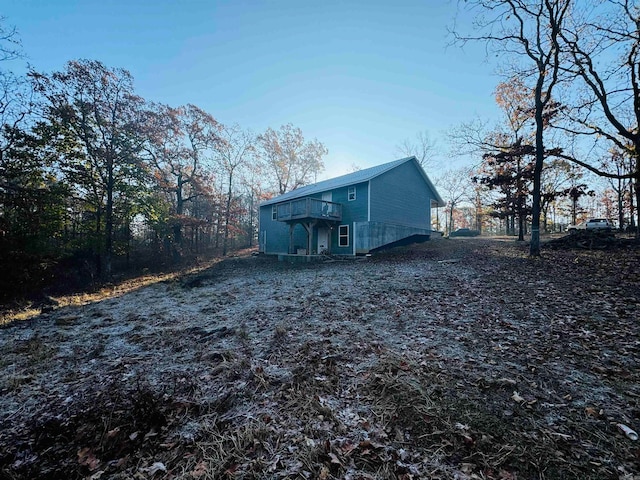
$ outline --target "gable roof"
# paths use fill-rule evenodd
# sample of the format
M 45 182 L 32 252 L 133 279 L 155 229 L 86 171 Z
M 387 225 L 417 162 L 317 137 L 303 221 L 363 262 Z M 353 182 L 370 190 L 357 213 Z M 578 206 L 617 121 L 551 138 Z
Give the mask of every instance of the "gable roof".
M 369 181 L 407 162 L 413 161 L 427 184 L 435 195 L 438 206 L 444 206 L 445 203 L 437 192 L 434 186 L 423 169 L 417 161 L 416 156 L 411 156 L 348 174 L 319 182 L 314 184 L 303 186 L 271 199 L 262 203 L 261 206 L 265 206 L 311 195 L 347 186 Z

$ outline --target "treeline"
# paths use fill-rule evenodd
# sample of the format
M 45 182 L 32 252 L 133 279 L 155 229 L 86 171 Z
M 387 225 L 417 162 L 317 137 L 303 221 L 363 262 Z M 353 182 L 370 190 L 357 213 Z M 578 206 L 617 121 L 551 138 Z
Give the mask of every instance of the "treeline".
M 452 32 L 454 43 L 482 42 L 499 61 L 498 69 L 505 78 L 515 78 L 525 90 L 517 88 L 514 96 L 507 91 L 506 111 L 507 121 L 496 138 L 491 131 L 463 136 L 484 155 L 492 158 L 495 166 L 502 162 L 522 162 L 521 180 L 525 180 L 526 165 L 531 158 L 531 239 L 529 253 L 533 256 L 540 256 L 540 235 L 544 204 L 542 184 L 545 165 L 556 160 L 566 160 L 604 178 L 633 182 L 632 197 L 636 207 L 636 227 L 640 221 L 638 207 L 640 203 L 640 85 L 638 74 L 640 62 L 640 11 L 634 1 L 569 0 L 533 1 L 502 0 L 496 1 L 470 0 L 460 5 L 473 18 L 466 32 L 455 25 Z M 519 217 L 525 217 L 524 201 L 516 195 L 515 208 Z M 624 221 L 622 210 L 619 220 Z
M 196 105 L 170 106 L 144 99 L 136 93 L 132 76 L 127 70 L 109 67 L 96 60 L 69 61 L 63 70 L 51 73 L 30 72 L 23 78 L 1 69 L 0 200 L 0 263 L 3 272 L 0 288 L 5 298 L 53 283 L 81 286 L 91 281 L 109 280 L 118 272 L 178 262 L 197 254 L 212 253 L 224 255 L 235 249 L 252 246 L 256 239 L 259 202 L 310 182 L 323 170 L 324 145 L 316 140 L 306 141 L 300 129 L 288 124 L 256 135 L 238 125 L 226 125 Z
M 502 115 L 495 126 L 479 120 L 466 123 L 451 132 L 450 137 L 456 151 L 472 155 L 479 159 L 477 166 L 444 172 L 437 180 L 437 186 L 448 206 L 436 215 L 437 228 L 448 233 L 458 227 L 469 227 L 485 232 L 516 235 L 522 240 L 531 230 L 535 184 L 536 153 L 535 89 L 526 83 L 526 75 L 514 76 L 498 84 L 495 90 L 495 101 Z M 612 221 L 621 230 L 637 233 L 638 195 L 638 158 L 628 143 L 619 144 L 612 142 L 610 137 L 593 135 L 594 140 L 577 139 L 570 115 L 576 115 L 577 107 L 551 100 L 543 111 L 544 122 L 542 132 L 549 139 L 539 177 L 540 232 L 547 233 L 565 231 L 568 224 L 575 224 L 593 216 L 603 217 Z M 594 132 L 604 131 L 604 120 L 599 118 L 590 125 Z M 576 87 L 574 78 L 560 85 L 570 91 Z M 589 161 L 600 168 L 590 167 L 585 161 Z

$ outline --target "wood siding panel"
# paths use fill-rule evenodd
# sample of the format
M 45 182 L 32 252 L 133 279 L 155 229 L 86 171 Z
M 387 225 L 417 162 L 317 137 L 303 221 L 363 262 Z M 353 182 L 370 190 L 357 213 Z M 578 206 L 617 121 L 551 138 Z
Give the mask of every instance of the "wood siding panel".
M 371 180 L 371 221 L 430 229 L 431 218 L 430 201 L 434 196 L 413 162 L 408 162 Z
M 267 236 L 266 245 L 266 249 L 264 253 L 271 254 L 284 254 L 288 253 L 289 243 L 289 227 L 287 223 L 272 220 L 272 206 L 268 205 L 260 208 L 260 224 L 259 228 L 260 240 L 265 231 Z M 305 229 L 300 225 L 296 225 L 294 232 L 294 245 L 302 248 L 306 248 L 307 237 Z
M 338 247 L 338 224 L 331 231 L 331 237 L 332 253 L 349 255 L 353 253 L 353 226 L 354 222 L 366 221 L 368 217 L 368 182 L 356 184 L 356 200 L 348 201 L 348 192 L 349 186 L 331 190 L 333 202 L 342 204 L 342 220 L 339 225 L 349 225 L 349 247 Z M 260 225 L 259 229 L 261 237 L 266 231 L 267 238 L 265 254 L 278 254 L 288 253 L 289 241 L 289 226 L 284 222 L 272 220 L 272 205 L 260 207 Z M 306 249 L 306 230 L 300 225 L 296 225 L 294 232 L 294 245 Z M 312 246 L 315 250 L 317 242 L 317 236 L 314 231 Z M 322 192 L 308 196 L 312 198 L 322 199 Z
M 339 247 L 337 226 L 331 230 L 331 237 L 332 253 L 343 255 L 349 255 L 353 253 L 353 222 L 367 221 L 368 215 L 368 182 L 356 184 L 356 200 L 348 201 L 348 190 L 352 185 L 332 190 L 332 201 L 338 203 L 342 203 L 342 220 L 339 225 L 349 225 L 349 247 Z

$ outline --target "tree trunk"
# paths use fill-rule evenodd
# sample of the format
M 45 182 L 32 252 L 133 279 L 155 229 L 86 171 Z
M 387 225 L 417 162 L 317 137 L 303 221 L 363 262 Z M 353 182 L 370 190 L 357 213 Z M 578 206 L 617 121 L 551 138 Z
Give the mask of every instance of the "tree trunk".
M 517 161 L 517 168 L 516 175 L 517 173 L 516 184 L 517 205 L 518 215 L 518 241 L 524 241 L 524 216 L 522 184 L 521 162 L 521 158 L 518 154 Z M 519 144 L 520 142 L 516 136 L 516 143 Z
M 624 211 L 623 207 L 624 183 L 621 179 L 618 179 L 617 197 L 618 213 L 619 230 L 622 231 L 624 230 Z
M 634 214 L 635 210 L 634 205 L 634 182 L 633 180 L 629 182 L 629 217 L 630 227 L 635 227 L 636 223 Z
M 100 205 L 98 205 L 96 211 L 96 228 L 95 232 L 96 236 L 94 246 L 95 250 L 96 249 L 94 261 L 95 261 L 96 274 L 97 278 L 101 278 L 102 274 L 102 266 L 101 243 L 102 245 L 101 234 L 102 211 Z
M 635 179 L 635 184 L 636 182 L 635 188 L 636 206 L 640 205 L 640 170 L 638 170 L 637 175 Z M 635 238 L 640 240 L 640 208 L 636 208 L 637 218 L 636 226 L 635 231 Z M 640 168 L 640 157 L 638 160 L 638 168 Z
M 225 217 L 223 245 L 223 256 L 226 256 L 227 252 L 228 244 L 229 224 L 230 220 L 230 212 L 232 196 L 232 185 L 233 173 L 234 172 L 230 171 L 228 181 L 229 181 L 228 188 L 226 203 L 225 212 Z
M 519 207 L 520 212 L 518 216 L 518 241 L 524 241 L 524 229 L 525 227 L 524 222 L 524 218 L 521 207 Z
M 449 234 L 453 231 L 454 227 L 453 212 L 453 204 L 450 209 L 449 220 Z
M 536 157 L 533 178 L 532 213 L 530 256 L 540 256 L 541 252 L 540 239 L 540 217 L 541 195 L 541 176 L 544 162 L 543 121 L 543 114 L 542 89 L 544 78 L 541 72 L 538 78 L 535 91 L 535 111 L 536 133 L 535 137 L 536 153 Z
M 249 233 L 248 243 L 250 249 L 253 245 L 254 220 L 254 193 L 252 188 L 251 191 L 250 197 L 249 220 L 249 230 L 248 235 Z
M 105 216 L 105 267 L 104 272 L 105 278 L 110 279 L 112 272 L 113 235 L 113 193 L 114 193 L 113 158 L 107 158 L 107 165 L 108 176 L 107 183 L 107 198 Z
M 475 207 L 476 211 L 476 220 L 475 218 L 476 226 L 476 231 L 477 229 L 480 234 L 482 234 L 482 228 L 481 209 L 482 209 L 480 196 L 477 192 L 476 197 L 476 203 Z
M 184 212 L 184 201 L 182 193 L 183 191 L 183 186 L 182 175 L 180 174 L 177 179 L 177 185 L 175 190 L 176 196 L 176 211 L 177 221 L 173 227 L 173 235 L 175 244 L 178 249 L 182 244 L 183 239 L 182 236 L 182 232 L 181 217 Z

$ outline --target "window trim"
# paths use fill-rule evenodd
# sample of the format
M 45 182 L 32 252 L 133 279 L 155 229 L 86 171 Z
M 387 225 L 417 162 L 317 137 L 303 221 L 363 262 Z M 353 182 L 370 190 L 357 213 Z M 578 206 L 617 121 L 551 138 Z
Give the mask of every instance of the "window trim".
M 272 220 L 277 220 L 277 206 L 275 203 L 272 207 L 272 211 L 271 216 Z
M 348 201 L 355 201 L 356 199 L 356 188 L 355 186 L 352 186 L 348 187 L 348 193 L 347 198 L 348 196 Z M 353 194 L 353 199 L 352 197 Z
M 338 247 L 343 248 L 348 248 L 349 246 L 349 225 L 339 225 L 338 230 Z M 344 234 L 341 233 L 343 228 L 346 229 L 346 233 Z M 346 244 L 342 244 L 342 239 L 346 239 Z

